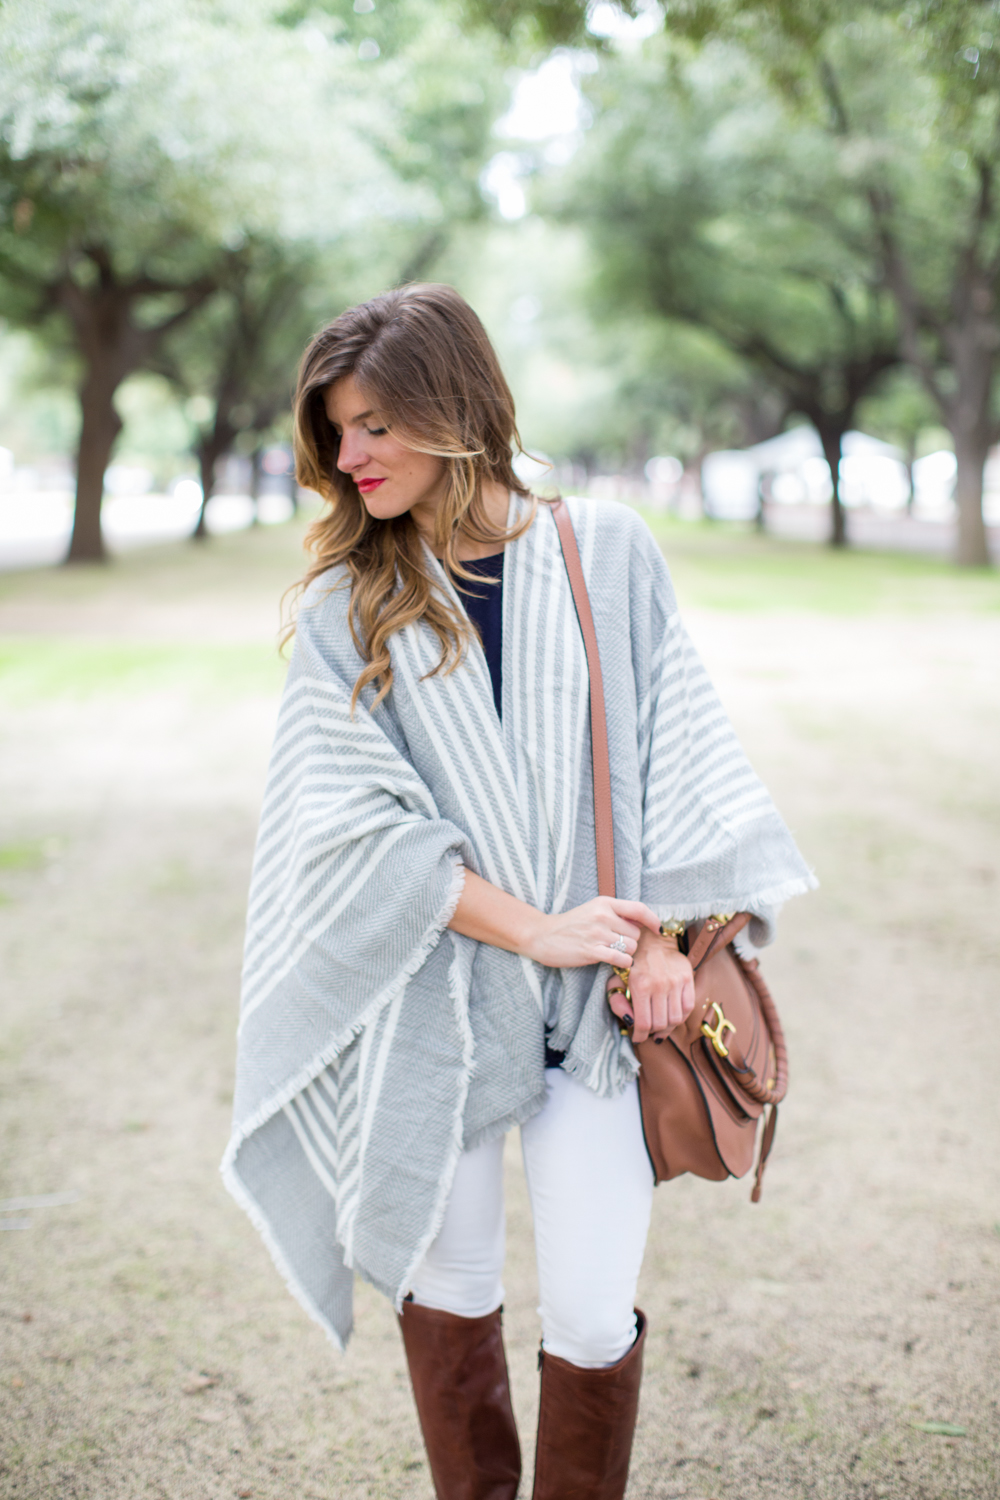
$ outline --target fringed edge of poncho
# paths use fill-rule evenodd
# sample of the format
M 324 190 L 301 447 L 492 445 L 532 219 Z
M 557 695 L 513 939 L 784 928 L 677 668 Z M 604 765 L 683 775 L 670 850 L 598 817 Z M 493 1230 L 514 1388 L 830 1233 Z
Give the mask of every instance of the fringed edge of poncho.
M 236 1161 L 242 1144 L 296 1097 L 370 1025 L 385 1006 L 391 1004 L 423 965 L 447 928 L 458 906 L 465 883 L 465 865 L 456 857 L 448 895 L 438 915 L 408 962 L 354 1023 L 317 1054 L 297 1075 L 262 1103 L 254 1114 L 234 1133 L 227 1146 L 220 1167 L 223 1184 L 257 1230 L 287 1288 L 308 1315 L 318 1323 L 338 1352 L 345 1352 L 347 1344 L 301 1284 L 275 1238 L 269 1221 L 238 1175 Z M 465 1001 L 459 989 L 456 970 L 457 956 L 449 967 L 449 985 L 463 1042 L 463 1069 L 450 1153 L 432 1223 L 394 1301 L 399 1312 L 409 1281 L 441 1226 L 454 1174 L 464 1146 L 462 1126 L 465 1104 L 474 1067 L 473 1038 Z

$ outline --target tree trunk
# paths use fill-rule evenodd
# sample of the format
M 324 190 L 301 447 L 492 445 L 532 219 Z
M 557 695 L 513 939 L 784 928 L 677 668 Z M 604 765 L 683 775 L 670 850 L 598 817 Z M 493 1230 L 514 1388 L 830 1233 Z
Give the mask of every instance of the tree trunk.
M 940 351 L 954 381 L 954 390 L 943 387 L 920 341 L 920 309 L 905 265 L 890 239 L 888 273 L 900 311 L 904 351 L 939 408 L 953 440 L 957 463 L 956 497 L 958 512 L 956 563 L 965 566 L 988 566 L 990 561 L 982 509 L 983 470 L 990 445 L 993 394 L 1000 335 L 995 306 L 992 273 L 976 263 L 976 247 L 971 244 L 959 258 L 951 300 L 951 318 L 939 333 Z
M 78 450 L 76 504 L 68 562 L 105 560 L 106 556 L 100 524 L 105 471 L 123 424 L 113 402 L 118 386 L 147 360 L 167 332 L 187 319 L 216 287 L 207 276 L 187 286 L 170 286 L 141 275 L 129 282 L 118 281 L 109 248 L 99 244 L 83 252 L 97 276 L 95 285 L 81 283 L 71 267 L 52 289 L 55 303 L 68 315 L 86 371 L 80 393 L 82 424 Z M 135 302 L 165 293 L 178 293 L 184 305 L 157 325 L 137 327 L 131 316 Z
M 192 534 L 193 538 L 202 541 L 208 540 L 208 534 L 206 524 L 206 509 L 214 491 L 216 462 L 221 453 L 210 439 L 199 444 L 197 450 L 202 491 L 202 500 L 196 525 Z
M 762 534 L 766 532 L 766 507 L 770 498 L 770 488 L 772 476 L 768 471 L 758 475 L 757 498 L 757 509 L 755 517 L 755 529 Z
M 254 507 L 252 525 L 259 524 L 258 510 L 260 497 L 263 454 L 263 447 L 258 443 L 253 449 L 250 455 L 250 493 Z
M 990 562 L 982 508 L 983 472 L 990 444 L 992 405 L 998 333 L 993 321 L 993 298 L 991 290 L 973 278 L 961 302 L 962 320 L 948 331 L 947 342 L 957 388 L 947 403 L 945 415 L 953 440 L 956 456 L 957 541 L 955 559 L 960 566 L 988 566 Z
M 962 566 L 982 567 L 989 566 L 990 560 L 982 508 L 983 488 L 983 473 L 989 447 L 989 438 L 983 432 L 955 430 L 953 434 L 957 464 L 956 486 L 957 532 L 956 562 Z
M 101 514 L 105 473 L 123 423 L 114 404 L 114 394 L 118 383 L 103 365 L 88 369 L 81 391 L 82 424 L 78 450 L 76 496 L 73 528 L 67 562 L 104 561 L 107 556 L 101 528 Z
M 703 486 L 703 461 L 711 449 L 706 445 L 702 445 L 699 449 L 695 457 L 690 463 L 686 464 L 680 480 L 680 486 L 684 486 L 698 505 L 703 519 L 713 519 L 709 511 L 706 507 Z
M 905 460 L 908 490 L 907 489 L 906 512 L 908 517 L 912 517 L 914 512 L 915 496 L 914 464 L 916 460 L 916 440 L 911 438 L 907 446 Z
M 205 522 L 207 506 L 215 491 L 217 465 L 222 458 L 231 452 L 237 430 L 229 419 L 230 401 L 223 406 L 221 399 L 217 403 L 216 416 L 211 428 L 203 433 L 195 449 L 198 458 L 203 497 L 196 526 L 192 534 L 193 538 L 204 541 L 209 535 Z
M 829 467 L 831 479 L 831 528 L 828 544 L 835 548 L 845 548 L 848 543 L 845 512 L 839 494 L 839 470 L 843 432 L 839 427 L 835 430 L 820 431 L 820 436 L 825 458 Z

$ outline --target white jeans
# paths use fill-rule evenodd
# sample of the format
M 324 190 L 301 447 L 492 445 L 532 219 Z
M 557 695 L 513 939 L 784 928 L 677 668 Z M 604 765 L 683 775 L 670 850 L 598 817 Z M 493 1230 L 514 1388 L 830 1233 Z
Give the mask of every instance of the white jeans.
M 636 1334 L 634 1298 L 648 1230 L 653 1188 L 652 1172 L 642 1136 L 637 1087 L 634 1083 L 618 1098 L 602 1099 L 558 1068 L 547 1070 L 548 1098 L 541 1111 L 521 1127 L 522 1150 L 534 1224 L 544 1350 L 584 1368 L 602 1367 L 617 1362 L 631 1346 Z M 418 1268 L 411 1289 L 416 1303 L 467 1317 L 480 1317 L 496 1309 L 503 1300 L 502 1272 L 506 1245 L 502 1165 L 503 1137 L 461 1155 L 441 1230 Z

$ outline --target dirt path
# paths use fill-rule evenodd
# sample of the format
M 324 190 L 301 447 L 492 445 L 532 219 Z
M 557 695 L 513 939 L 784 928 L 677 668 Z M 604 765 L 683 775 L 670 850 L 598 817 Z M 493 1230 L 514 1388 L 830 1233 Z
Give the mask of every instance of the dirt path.
M 430 1488 L 390 1308 L 361 1286 L 356 1339 L 339 1357 L 288 1296 L 251 1227 L 223 1192 L 216 1172 L 228 1125 L 242 910 L 278 676 L 267 650 L 278 590 L 296 571 L 291 539 L 245 537 L 193 565 L 185 553 L 131 559 L 110 577 L 59 574 L 0 587 L 2 726 L 0 733 L 1 1198 L 78 1194 L 62 1206 L 4 1209 L 0 1237 L 0 1492 L 5 1498 L 430 1497 Z M 688 620 L 748 748 L 823 880 L 820 893 L 790 906 L 766 968 L 786 1018 L 794 1076 L 761 1206 L 750 1208 L 746 1183 L 719 1186 L 685 1179 L 659 1190 L 640 1296 L 653 1330 L 630 1496 L 711 1500 L 991 1497 L 1000 1492 L 998 1106 L 994 1062 L 998 948 L 1000 621 L 996 616 L 729 613 L 692 610 Z M 516 1150 L 511 1149 L 507 1321 L 517 1409 L 530 1451 L 538 1338 L 529 1229 Z M 963 1438 L 921 1431 L 928 1421 L 965 1427 Z

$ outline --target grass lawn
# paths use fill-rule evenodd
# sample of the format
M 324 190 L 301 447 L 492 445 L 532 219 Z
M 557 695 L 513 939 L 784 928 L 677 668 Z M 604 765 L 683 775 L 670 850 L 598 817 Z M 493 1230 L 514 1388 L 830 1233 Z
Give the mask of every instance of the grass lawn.
M 274 691 L 284 670 L 276 649 L 280 597 L 302 570 L 304 523 L 253 529 L 198 543 L 169 544 L 137 551 L 105 565 L 0 574 L 0 693 L 9 702 L 120 693 L 184 683 L 191 693 Z M 1000 571 L 962 570 L 947 562 L 909 555 L 847 551 L 776 539 L 739 524 L 681 521 L 650 512 L 645 516 L 667 556 L 682 607 L 739 612 L 802 612 L 838 615 L 995 612 L 1000 610 Z
M 827 546 L 774 538 L 739 523 L 686 522 L 646 512 L 646 517 L 671 566 L 682 605 L 738 611 L 798 610 L 834 614 L 862 614 L 870 612 L 1000 611 L 1000 572 L 990 569 L 964 570 L 945 560 L 877 551 L 835 550 Z

